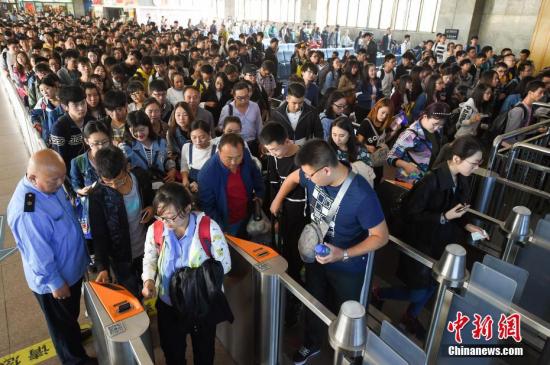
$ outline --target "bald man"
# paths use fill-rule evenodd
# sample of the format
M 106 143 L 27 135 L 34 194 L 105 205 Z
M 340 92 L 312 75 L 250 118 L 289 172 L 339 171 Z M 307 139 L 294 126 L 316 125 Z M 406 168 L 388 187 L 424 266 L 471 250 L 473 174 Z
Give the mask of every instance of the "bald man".
M 36 152 L 30 159 L 26 175 L 18 184 L 8 206 L 8 221 L 21 254 L 26 279 L 29 287 L 34 293 L 45 316 L 50 334 L 58 356 L 63 364 L 93 364 L 95 360 L 88 357 L 81 343 L 80 327 L 77 321 L 80 309 L 81 282 L 89 261 L 81 228 L 71 204 L 62 186 L 65 179 L 66 171 L 64 160 L 55 151 L 46 149 Z

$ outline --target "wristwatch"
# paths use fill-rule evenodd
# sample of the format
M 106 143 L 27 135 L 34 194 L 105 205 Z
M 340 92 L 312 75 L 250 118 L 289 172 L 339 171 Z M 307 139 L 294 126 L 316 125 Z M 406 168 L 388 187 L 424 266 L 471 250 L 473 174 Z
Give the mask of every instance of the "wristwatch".
M 342 261 L 344 262 L 348 260 L 349 258 L 348 251 L 346 248 L 343 253 L 343 257 Z
M 440 224 L 442 224 L 442 225 L 447 223 L 448 221 L 445 217 L 445 213 L 442 213 L 440 217 Z

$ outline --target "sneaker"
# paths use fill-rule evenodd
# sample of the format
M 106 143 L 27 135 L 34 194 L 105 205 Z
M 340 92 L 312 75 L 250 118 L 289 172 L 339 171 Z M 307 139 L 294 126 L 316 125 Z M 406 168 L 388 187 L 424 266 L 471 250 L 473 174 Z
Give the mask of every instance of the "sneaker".
M 320 349 L 318 348 L 308 348 L 304 346 L 303 346 L 294 354 L 293 359 L 293 361 L 295 365 L 301 365 L 306 363 L 309 358 L 316 355 L 320 353 Z

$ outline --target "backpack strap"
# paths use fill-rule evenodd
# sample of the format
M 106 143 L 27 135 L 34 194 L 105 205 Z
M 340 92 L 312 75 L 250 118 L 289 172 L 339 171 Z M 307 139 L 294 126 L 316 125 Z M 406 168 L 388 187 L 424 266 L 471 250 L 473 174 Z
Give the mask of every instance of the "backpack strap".
M 211 220 L 210 217 L 205 214 L 202 218 L 199 224 L 199 239 L 202 247 L 205 252 L 209 258 L 212 258 L 211 247 L 210 223 Z
M 159 255 L 162 249 L 164 240 L 163 238 L 164 226 L 162 222 L 157 220 L 153 223 L 154 242 L 157 249 L 157 252 Z

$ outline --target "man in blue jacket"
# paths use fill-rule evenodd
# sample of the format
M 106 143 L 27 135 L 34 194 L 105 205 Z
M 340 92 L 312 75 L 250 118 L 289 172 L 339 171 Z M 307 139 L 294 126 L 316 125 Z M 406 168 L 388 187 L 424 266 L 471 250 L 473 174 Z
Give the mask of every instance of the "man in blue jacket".
M 203 211 L 220 225 L 225 232 L 241 237 L 246 237 L 246 227 L 253 203 L 259 199 L 260 205 L 264 195 L 264 185 L 261 173 L 251 158 L 250 153 L 245 150 L 243 138 L 236 134 L 224 134 L 220 140 L 218 147 L 219 152 L 209 159 L 201 169 L 198 178 L 200 207 Z

